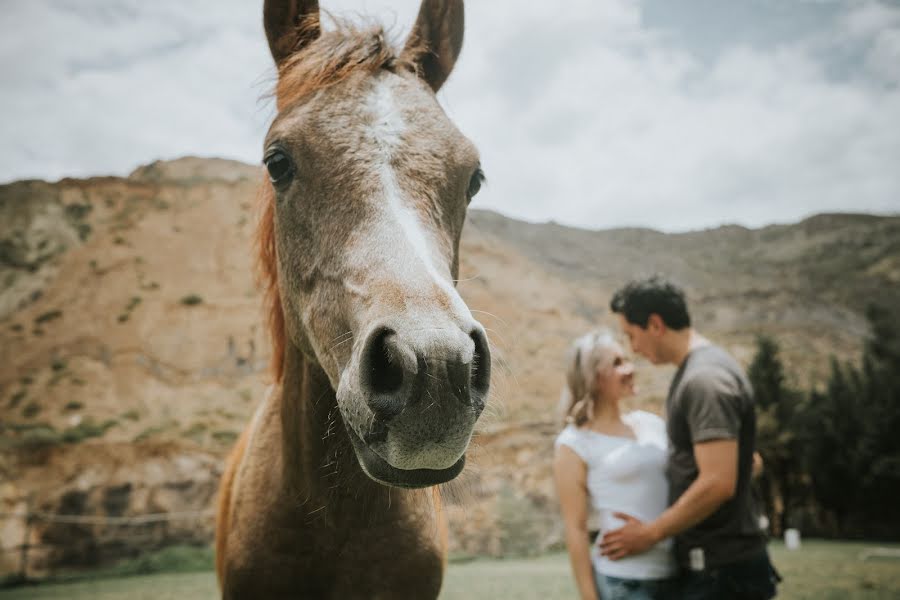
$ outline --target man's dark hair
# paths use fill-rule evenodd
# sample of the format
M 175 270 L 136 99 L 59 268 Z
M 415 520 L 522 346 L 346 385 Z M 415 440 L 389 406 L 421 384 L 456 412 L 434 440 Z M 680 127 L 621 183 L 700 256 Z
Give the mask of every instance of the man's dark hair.
M 611 310 L 615 313 L 622 314 L 629 323 L 646 328 L 651 314 L 658 314 L 667 327 L 674 330 L 680 330 L 690 326 L 691 322 L 683 291 L 672 282 L 659 275 L 655 275 L 645 279 L 633 280 L 615 292 L 610 303 Z

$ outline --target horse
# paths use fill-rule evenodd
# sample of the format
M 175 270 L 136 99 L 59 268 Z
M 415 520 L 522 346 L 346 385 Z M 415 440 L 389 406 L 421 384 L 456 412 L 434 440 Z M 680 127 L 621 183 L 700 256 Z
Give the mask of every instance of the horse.
M 489 396 L 491 356 L 485 331 L 457 292 L 460 239 L 468 206 L 484 180 L 477 149 L 448 118 L 434 97 L 450 73 L 463 46 L 463 0 L 423 0 L 414 25 L 402 48 L 391 45 L 380 25 L 358 26 L 340 19 L 326 31 L 315 0 L 265 0 L 263 25 L 278 75 L 274 93 L 277 112 L 265 139 L 263 161 L 268 177 L 261 188 L 262 208 L 258 230 L 258 251 L 273 346 L 273 382 L 228 458 L 220 486 L 216 528 L 216 569 L 223 598 L 437 598 L 445 569 L 448 531 L 438 486 L 461 473 L 473 430 Z

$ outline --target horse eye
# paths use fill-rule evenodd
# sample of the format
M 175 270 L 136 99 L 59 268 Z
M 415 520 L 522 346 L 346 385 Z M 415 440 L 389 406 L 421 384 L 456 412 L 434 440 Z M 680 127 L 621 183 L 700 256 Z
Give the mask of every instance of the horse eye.
M 294 168 L 290 158 L 283 152 L 278 150 L 267 156 L 264 160 L 270 179 L 273 184 L 283 184 L 288 182 L 293 174 Z
M 467 191 L 467 196 L 470 201 L 479 191 L 485 179 L 485 175 L 479 167 L 472 176 L 469 183 Z

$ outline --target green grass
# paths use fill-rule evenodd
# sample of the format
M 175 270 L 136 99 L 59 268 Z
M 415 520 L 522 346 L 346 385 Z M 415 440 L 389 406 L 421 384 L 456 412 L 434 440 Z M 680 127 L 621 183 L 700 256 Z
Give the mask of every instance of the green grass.
M 40 324 L 44 323 L 60 318 L 63 314 L 61 310 L 51 310 L 40 315 L 35 318 L 34 321 L 35 324 Z
M 0 449 L 11 448 L 35 448 L 79 443 L 90 438 L 103 436 L 109 428 L 118 425 L 118 421 L 111 419 L 98 424 L 89 417 L 78 424 L 60 431 L 45 422 L 31 423 L 18 423 L 0 424 Z
M 541 557 L 512 559 L 480 559 L 459 564 L 451 564 L 445 578 L 440 599 L 445 600 L 489 599 L 506 600 L 543 600 L 577 598 L 567 556 L 563 554 L 554 554 Z
M 211 437 L 217 442 L 224 444 L 232 444 L 237 438 L 239 434 L 237 432 L 229 430 L 220 430 L 212 432 Z
M 96 423 L 90 418 L 86 418 L 77 425 L 66 429 L 62 433 L 62 441 L 66 443 L 79 443 L 89 438 L 103 436 L 107 430 L 114 426 L 118 425 L 118 421 L 110 418 L 102 423 Z
M 183 431 L 181 435 L 190 439 L 197 443 L 201 443 L 205 437 L 208 429 L 207 424 L 200 422 L 202 423 L 195 423 L 189 428 Z
M 23 398 L 24 399 L 28 393 L 24 390 L 20 390 L 13 394 L 8 402 L 7 406 L 10 408 L 16 408 Z
M 149 427 L 140 432 L 132 441 L 136 443 L 144 441 L 161 433 L 170 428 L 166 425 L 158 425 Z
M 35 401 L 31 401 L 24 407 L 22 411 L 22 415 L 26 418 L 31 418 L 35 416 L 41 412 L 42 408 L 39 403 Z
M 210 572 L 197 573 L 169 574 L 148 575 L 89 581 L 66 584 L 52 584 L 37 586 L 29 586 L 0 591 L 0 598 L 7 600 L 180 600 L 214 600 L 219 598 L 214 574 Z
M 770 550 L 774 564 L 784 578 L 784 582 L 780 587 L 780 598 L 819 600 L 894 600 L 900 597 L 900 559 L 877 559 L 861 560 L 860 555 L 864 550 L 879 547 L 889 547 L 896 551 L 900 550 L 900 544 L 888 544 L 853 542 L 829 542 L 817 541 L 803 541 L 803 547 L 797 551 L 789 551 L 780 543 L 771 545 Z
M 181 303 L 186 306 L 193 306 L 201 304 L 203 301 L 202 297 L 196 294 L 192 294 L 185 296 L 181 299 Z
M 129 320 L 130 316 L 136 307 L 141 304 L 142 300 L 141 296 L 133 296 L 130 300 L 124 309 L 122 313 L 118 315 L 117 320 L 121 323 L 125 322 Z
M 880 559 L 860 560 L 860 553 L 867 548 L 886 546 L 900 550 L 900 544 L 874 544 L 847 542 L 805 541 L 800 551 L 787 552 L 781 544 L 772 544 L 770 549 L 776 566 L 786 579 L 779 589 L 779 600 L 891 600 L 900 597 L 900 559 Z M 566 554 L 558 553 L 536 558 L 499 560 L 481 559 L 451 564 L 445 578 L 441 600 L 497 599 L 540 600 L 576 597 Z M 173 600 L 183 598 L 195 600 L 212 600 L 219 597 L 214 573 L 207 570 L 194 573 L 172 573 L 100 579 L 64 584 L 51 584 L 0 590 L 0 600 L 66 599 L 71 600 Z M 182 549 L 159 553 L 153 557 L 130 562 L 105 574 L 137 573 L 161 569 L 208 568 L 211 558 L 208 550 Z
M 98 577 L 115 578 L 134 575 L 167 574 L 201 572 L 209 573 L 214 567 L 214 553 L 212 547 L 174 546 L 133 559 L 127 560 L 106 569 L 99 573 Z

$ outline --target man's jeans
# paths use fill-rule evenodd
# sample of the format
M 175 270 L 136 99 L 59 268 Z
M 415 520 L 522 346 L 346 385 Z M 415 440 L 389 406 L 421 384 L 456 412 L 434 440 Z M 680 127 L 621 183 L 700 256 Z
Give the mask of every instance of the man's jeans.
M 683 571 L 681 578 L 682 596 L 684 600 L 767 600 L 776 596 L 776 585 L 781 579 L 769 560 L 768 552 L 765 552 L 757 557 L 743 561 L 701 571 Z
M 674 600 L 679 597 L 677 593 L 678 578 L 649 580 L 627 579 L 603 575 L 599 573 L 595 573 L 597 588 L 601 600 Z

